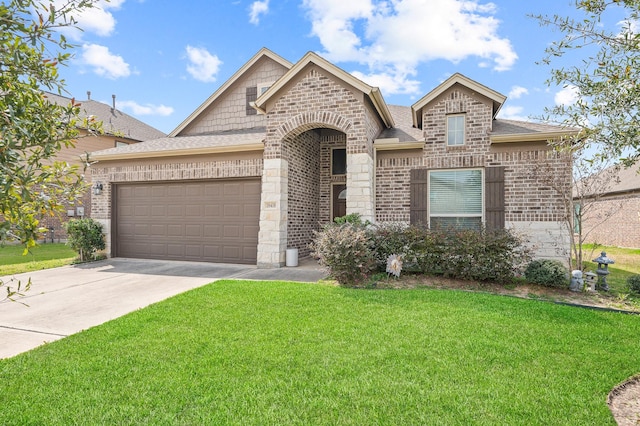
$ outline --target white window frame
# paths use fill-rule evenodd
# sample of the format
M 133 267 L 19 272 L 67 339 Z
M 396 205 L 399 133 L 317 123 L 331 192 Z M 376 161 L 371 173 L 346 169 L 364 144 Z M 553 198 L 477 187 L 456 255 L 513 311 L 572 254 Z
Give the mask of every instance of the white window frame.
M 272 86 L 274 82 L 263 82 L 257 84 L 257 96 L 258 98 Z
M 466 133 L 466 114 L 451 114 L 446 116 L 446 138 L 447 146 L 461 146 L 465 145 Z M 450 143 L 450 137 L 451 132 L 450 125 L 450 120 L 456 118 L 462 118 L 462 128 L 455 131 L 454 139 L 454 143 Z M 461 136 L 461 138 L 458 137 Z
M 427 204 L 428 227 L 431 228 L 432 224 L 432 216 L 431 209 L 432 205 L 431 200 L 431 177 L 433 173 L 456 171 L 480 171 L 481 189 L 481 210 L 480 214 L 438 214 L 437 217 L 480 217 L 482 226 L 485 226 L 485 197 L 486 193 L 484 168 L 451 168 L 449 169 L 439 169 L 429 170 L 428 174 L 427 195 L 429 201 Z

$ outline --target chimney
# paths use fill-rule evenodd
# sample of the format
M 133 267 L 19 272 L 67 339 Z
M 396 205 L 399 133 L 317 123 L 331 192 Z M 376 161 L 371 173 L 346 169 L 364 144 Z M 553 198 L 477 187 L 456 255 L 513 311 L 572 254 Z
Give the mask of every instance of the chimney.
M 112 94 L 112 99 L 113 103 L 112 108 L 115 112 L 116 109 L 116 95 L 114 94 Z
M 91 100 L 91 91 L 87 91 L 87 100 Z

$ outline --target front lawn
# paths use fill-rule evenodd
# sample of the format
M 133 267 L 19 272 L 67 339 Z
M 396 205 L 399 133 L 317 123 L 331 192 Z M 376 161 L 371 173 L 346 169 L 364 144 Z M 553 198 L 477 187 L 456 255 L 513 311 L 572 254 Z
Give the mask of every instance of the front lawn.
M 326 285 L 277 282 L 219 281 L 0 363 L 1 424 L 236 424 L 249 425 L 314 424 L 392 425 L 419 424 L 598 425 L 615 424 L 605 401 L 609 390 L 639 370 L 640 317 L 571 307 L 517 298 L 448 290 L 355 290 Z
M 53 243 L 51 244 L 41 244 L 36 247 L 31 249 L 30 253 L 23 255 L 24 246 L 20 245 L 10 245 L 0 246 L 0 276 L 12 275 L 32 271 L 57 267 L 72 264 L 78 254 L 69 247 L 62 243 Z

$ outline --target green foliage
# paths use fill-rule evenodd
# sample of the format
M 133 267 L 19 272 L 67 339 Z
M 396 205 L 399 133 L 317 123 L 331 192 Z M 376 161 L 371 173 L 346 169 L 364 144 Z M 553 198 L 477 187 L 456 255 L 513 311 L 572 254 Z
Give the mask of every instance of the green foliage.
M 331 224 L 327 226 L 320 232 L 315 232 L 315 238 L 311 245 L 312 255 L 318 258 L 320 264 L 328 268 L 331 276 L 344 286 L 360 285 L 375 269 L 376 263 L 370 232 L 363 224 L 345 223 L 341 224 Z
M 63 107 L 48 101 L 42 90 L 62 92 L 64 84 L 58 73 L 58 67 L 67 63 L 71 54 L 64 51 L 72 48 L 58 29 L 75 25 L 73 14 L 92 6 L 92 1 L 73 1 L 57 7 L 35 0 L 14 0 L 0 4 L 0 220 L 0 235 L 21 241 L 27 249 L 33 247 L 40 232 L 40 220 L 42 216 L 51 215 L 62 210 L 65 202 L 73 201 L 85 191 L 85 185 L 77 167 L 54 161 L 56 154 L 64 147 L 72 146 L 78 136 L 77 119 L 80 105 L 72 101 L 70 105 Z
M 334 222 L 337 224 L 343 224 L 348 223 L 356 225 L 368 226 L 371 223 L 368 221 L 363 221 L 359 213 L 352 213 L 347 215 L 339 217 L 334 218 Z
M 81 262 L 88 261 L 90 257 L 95 255 L 96 251 L 106 249 L 105 240 L 103 232 L 103 228 L 101 224 L 90 218 L 78 219 L 71 220 L 64 225 L 66 231 L 68 235 L 68 240 L 67 244 L 70 246 L 79 254 Z
M 631 292 L 637 295 L 640 295 L 640 274 L 634 274 L 636 275 L 632 275 L 627 278 L 627 283 Z
M 330 225 L 317 235 L 312 247 L 322 264 L 328 267 L 330 272 L 341 284 L 358 283 L 366 279 L 367 275 L 375 271 L 386 272 L 388 258 L 392 255 L 400 255 L 403 263 L 402 271 L 431 275 L 439 275 L 452 278 L 482 281 L 508 282 L 516 276 L 530 259 L 529 250 L 524 247 L 522 239 L 509 230 L 491 231 L 484 230 L 478 231 L 432 231 L 425 227 L 388 224 L 367 227 L 360 225 Z
M 547 55 L 542 62 L 546 64 L 559 63 L 551 72 L 548 85 L 572 89 L 577 97 L 576 103 L 568 105 L 558 105 L 546 111 L 558 121 L 565 125 L 583 129 L 579 138 L 561 141 L 561 145 L 569 149 L 597 143 L 600 148 L 596 156 L 620 160 L 630 167 L 640 155 L 640 93 L 637 89 L 637 83 L 640 79 L 640 36 L 635 31 L 635 24 L 640 18 L 640 3 L 635 0 L 618 0 L 607 2 L 600 0 L 579 0 L 575 2 L 577 10 L 571 17 L 555 16 L 535 16 L 540 24 L 560 30 L 564 35 L 562 39 L 553 43 L 547 50 Z M 583 58 L 570 67 L 563 63 L 561 58 L 575 52 L 582 52 Z M 607 27 L 606 22 L 614 22 L 615 26 Z
M 23 255 L 23 247 L 16 245 L 6 245 L 0 247 L 0 276 L 6 276 L 67 265 L 72 263 L 76 257 L 75 251 L 63 243 L 38 244 L 34 249 L 31 249 L 27 255 Z
M 0 387 L 3 397 L 0 424 L 5 425 L 155 425 L 616 425 L 605 402 L 610 389 L 638 371 L 640 320 L 635 316 L 470 292 L 438 290 L 364 291 L 316 284 L 227 280 L 207 285 L 9 359 L 0 361 Z
M 547 259 L 538 259 L 530 262 L 525 271 L 524 276 L 528 282 L 549 287 L 566 288 L 569 286 L 569 271 L 560 261 Z

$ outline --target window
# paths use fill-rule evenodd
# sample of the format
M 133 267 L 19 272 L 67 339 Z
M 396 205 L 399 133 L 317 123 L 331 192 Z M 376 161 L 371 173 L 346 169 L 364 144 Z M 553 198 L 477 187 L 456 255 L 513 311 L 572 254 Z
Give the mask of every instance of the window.
M 246 115 L 256 115 L 257 113 L 256 109 L 254 109 L 251 105 L 257 98 L 257 87 L 247 87 L 246 90 Z
M 332 160 L 331 173 L 333 175 L 346 175 L 346 148 L 333 148 L 332 151 L 332 157 L 331 162 Z
M 574 207 L 573 224 L 573 232 L 578 235 L 581 231 L 582 213 L 582 207 L 580 202 L 575 202 L 573 206 Z
M 447 117 L 447 146 L 455 146 L 464 145 L 465 133 L 465 115 L 452 115 Z
M 257 96 L 259 97 L 269 89 L 273 83 L 271 82 L 269 83 L 261 83 L 257 85 Z
M 128 144 L 128 143 L 120 141 L 116 141 L 115 143 L 115 147 L 127 146 Z
M 483 222 L 483 178 L 481 169 L 460 170 L 429 171 L 429 220 L 431 229 L 445 228 L 468 229 L 480 229 Z

